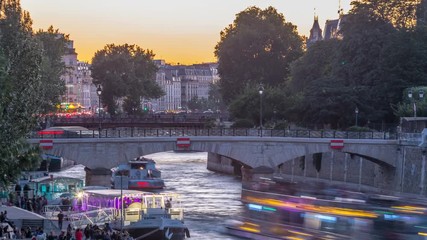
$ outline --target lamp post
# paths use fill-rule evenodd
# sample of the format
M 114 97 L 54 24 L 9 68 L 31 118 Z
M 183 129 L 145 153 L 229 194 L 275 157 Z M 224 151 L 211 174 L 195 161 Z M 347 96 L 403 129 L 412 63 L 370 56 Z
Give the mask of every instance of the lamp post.
M 124 205 L 123 194 L 123 172 L 121 172 L 120 175 L 120 183 L 121 181 L 120 185 L 121 203 L 121 227 L 120 225 L 121 232 L 123 232 L 124 220 L 124 208 L 123 203 Z
M 413 106 L 413 111 L 414 117 L 417 117 L 417 110 L 416 101 L 413 95 L 413 91 L 409 89 L 408 94 L 409 99 L 411 99 Z M 424 92 L 423 90 L 419 90 L 418 92 L 419 96 L 419 99 L 422 99 L 424 96 Z
M 277 121 L 277 120 L 276 116 L 277 112 L 275 108 L 273 111 L 273 119 L 274 117 L 273 121 L 275 125 Z
M 261 83 L 260 82 L 259 87 L 258 91 L 259 89 L 260 101 L 260 121 L 261 137 L 262 135 L 262 131 L 263 125 L 262 120 L 263 118 L 262 117 L 263 113 L 262 104 L 263 106 L 262 102 L 262 98 L 264 90 L 263 84 Z
M 355 125 L 357 128 L 358 124 L 358 118 L 359 110 L 357 106 L 356 105 L 355 112 Z
M 98 115 L 99 127 L 98 135 L 100 138 L 101 134 L 101 99 L 102 89 L 100 84 L 99 84 L 96 90 L 96 92 L 98 96 Z

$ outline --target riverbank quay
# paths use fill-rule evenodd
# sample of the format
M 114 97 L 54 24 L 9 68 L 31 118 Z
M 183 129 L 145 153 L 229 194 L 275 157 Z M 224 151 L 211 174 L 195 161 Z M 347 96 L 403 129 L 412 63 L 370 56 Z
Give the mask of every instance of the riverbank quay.
M 37 231 L 44 230 L 44 232 L 49 231 L 54 231 L 59 230 L 55 223 L 41 215 L 35 213 L 15 206 L 10 206 L 0 205 L 0 211 L 2 216 L 1 223 L 2 227 L 1 232 L 1 236 L 4 238 L 31 238 L 36 235 Z
M 59 228 L 57 219 L 49 219 L 39 214 L 14 206 L 8 206 L 2 205 L 0 208 L 1 215 L 5 217 L 0 223 L 0 238 L 7 239 L 22 239 L 45 240 L 66 240 L 77 239 L 77 235 L 82 235 L 82 239 L 118 240 L 132 240 L 133 238 L 125 231 L 116 231 L 110 228 L 108 223 L 102 226 L 92 225 L 90 224 L 85 226 L 85 228 L 74 228 L 68 221 L 64 221 L 62 230 Z

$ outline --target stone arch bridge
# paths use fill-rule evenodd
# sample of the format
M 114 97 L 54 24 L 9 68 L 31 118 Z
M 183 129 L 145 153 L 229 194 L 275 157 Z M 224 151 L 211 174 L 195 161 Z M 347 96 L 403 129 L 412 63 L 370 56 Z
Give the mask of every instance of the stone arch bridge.
M 187 150 L 207 152 L 212 156 L 224 157 L 248 169 L 252 169 L 260 167 L 268 167 L 277 170 L 279 166 L 297 158 L 318 153 L 345 153 L 373 163 L 380 169 L 382 179 L 380 186 L 387 189 L 394 188 L 401 186 L 402 174 L 402 161 L 401 154 L 397 154 L 400 150 L 399 140 L 373 139 L 340 139 L 342 148 L 338 150 L 331 147 L 332 138 L 269 137 L 245 136 L 192 136 L 185 138 L 190 138 L 190 146 Z M 118 138 L 111 137 L 107 138 L 63 138 L 51 139 L 52 148 L 44 152 L 63 157 L 85 166 L 92 177 L 86 179 L 90 185 L 105 185 L 109 183 L 111 175 L 110 169 L 137 157 L 160 152 L 178 150 L 177 139 L 182 137 L 122 137 Z M 47 139 L 29 139 L 30 143 L 37 145 Z M 361 172 L 359 178 L 363 177 Z
M 219 136 L 191 136 L 188 150 L 212 153 L 227 157 L 235 160 L 250 168 L 265 166 L 273 168 L 298 157 L 317 153 L 334 152 L 343 152 L 362 157 L 383 167 L 395 168 L 400 164 L 397 153 L 399 149 L 398 140 L 370 139 L 343 139 L 343 149 L 337 150 L 331 148 L 331 139 L 325 138 L 293 138 L 271 137 L 241 137 Z M 127 138 L 64 138 L 52 139 L 52 149 L 44 151 L 47 153 L 59 156 L 72 160 L 89 168 L 112 168 L 137 157 L 154 153 L 177 150 L 177 137 L 131 137 Z M 31 144 L 39 144 L 41 139 L 28 139 Z

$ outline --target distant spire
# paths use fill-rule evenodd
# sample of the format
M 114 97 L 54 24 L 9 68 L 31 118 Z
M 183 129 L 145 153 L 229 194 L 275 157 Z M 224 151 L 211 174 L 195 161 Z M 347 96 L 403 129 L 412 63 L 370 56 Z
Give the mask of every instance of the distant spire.
M 316 12 L 316 8 L 314 8 L 314 21 L 318 20 L 318 17 Z

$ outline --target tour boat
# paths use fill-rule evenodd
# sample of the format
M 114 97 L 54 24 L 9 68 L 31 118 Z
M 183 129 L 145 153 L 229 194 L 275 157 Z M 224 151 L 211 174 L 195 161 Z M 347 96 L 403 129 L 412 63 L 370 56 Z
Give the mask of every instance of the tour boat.
M 115 189 L 145 190 L 152 189 L 161 189 L 165 187 L 164 181 L 161 178 L 161 172 L 156 168 L 154 160 L 141 157 L 139 157 L 124 164 L 120 164 L 117 168 L 113 169 L 112 178 L 112 187 Z
M 427 207 L 424 200 L 411 199 L 367 193 L 354 192 L 315 185 L 307 187 L 308 183 L 286 183 L 270 181 L 268 188 L 268 192 L 264 189 L 242 188 L 242 201 L 245 205 L 242 215 L 238 221 L 226 225 L 227 232 L 232 235 L 252 239 L 305 239 L 364 239 L 368 240 L 383 239 L 418 239 L 426 232 L 421 225 L 427 221 Z
M 79 209 L 79 213 L 71 214 L 69 218 L 73 227 L 81 227 L 90 223 L 100 225 L 107 223 L 115 230 L 126 230 L 132 237 L 147 240 L 182 240 L 189 236 L 189 231 L 184 222 L 184 217 L 179 195 L 174 193 L 156 193 L 133 190 L 113 189 L 98 189 L 94 190 L 86 190 L 79 194 L 80 198 L 78 205 L 73 207 Z
M 44 196 L 49 202 L 49 204 L 60 204 L 61 198 L 69 197 L 71 200 L 76 192 L 80 191 L 84 185 L 84 180 L 77 178 L 57 175 L 55 174 L 45 174 L 42 176 L 38 176 L 37 178 L 33 178 L 29 180 L 20 180 L 18 184 L 17 183 L 15 187 L 15 191 L 18 196 L 23 196 L 26 198 L 39 197 Z

